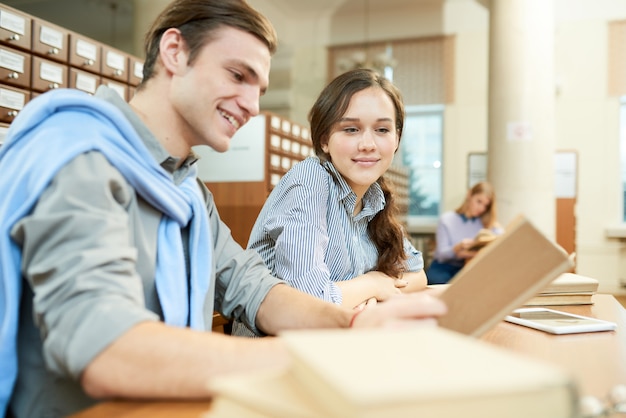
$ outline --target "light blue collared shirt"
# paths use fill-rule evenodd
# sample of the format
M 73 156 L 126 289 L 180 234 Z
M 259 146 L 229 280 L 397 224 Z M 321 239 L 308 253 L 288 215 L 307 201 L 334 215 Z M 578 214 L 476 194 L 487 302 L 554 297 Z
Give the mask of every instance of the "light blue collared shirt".
M 378 259 L 378 250 L 368 234 L 367 227 L 372 218 L 385 207 L 385 199 L 380 187 L 376 182 L 367 190 L 363 198 L 363 208 L 357 215 L 353 215 L 356 199 L 356 195 L 330 162 L 321 163 L 317 157 L 310 157 L 296 165 L 284 176 L 269 196 L 252 230 L 248 247 L 257 251 L 275 276 L 287 281 L 291 286 L 324 300 L 339 304 L 343 301 L 341 292 L 335 282 L 351 279 L 374 269 Z M 424 266 L 422 255 L 405 237 L 404 242 L 408 271 L 421 271 Z

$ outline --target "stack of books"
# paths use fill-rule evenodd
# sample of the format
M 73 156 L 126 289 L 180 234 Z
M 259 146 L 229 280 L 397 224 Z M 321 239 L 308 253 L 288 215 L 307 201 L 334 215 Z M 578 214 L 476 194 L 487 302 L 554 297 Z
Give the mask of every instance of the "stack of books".
M 597 291 L 599 282 L 595 279 L 588 277 L 572 273 L 564 273 L 558 277 L 553 281 L 537 295 L 525 303 L 525 306 L 537 306 L 582 305 L 593 304 L 593 296 Z

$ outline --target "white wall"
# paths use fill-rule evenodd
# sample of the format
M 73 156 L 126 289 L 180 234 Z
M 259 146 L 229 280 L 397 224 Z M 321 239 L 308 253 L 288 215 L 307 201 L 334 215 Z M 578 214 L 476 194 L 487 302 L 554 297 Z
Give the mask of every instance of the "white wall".
M 617 291 L 620 279 L 624 276 L 620 254 L 623 242 L 606 238 L 605 228 L 620 222 L 621 200 L 621 185 L 619 159 L 619 97 L 609 97 L 607 93 L 608 55 L 608 20 L 625 19 L 626 1 L 577 2 L 577 7 L 568 10 L 563 1 L 558 3 L 563 14 L 556 35 L 556 74 L 559 86 L 556 111 L 557 139 L 558 148 L 578 151 L 577 239 L 578 272 L 601 280 L 602 290 Z M 622 7 L 615 7 L 619 2 Z

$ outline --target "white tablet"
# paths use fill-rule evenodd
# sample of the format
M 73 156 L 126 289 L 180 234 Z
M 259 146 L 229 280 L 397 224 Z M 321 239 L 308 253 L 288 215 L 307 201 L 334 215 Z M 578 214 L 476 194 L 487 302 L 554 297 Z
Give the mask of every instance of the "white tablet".
M 522 308 L 514 311 L 505 317 L 506 321 L 550 333 L 555 334 L 565 334 L 615 330 L 617 326 L 615 323 L 594 318 L 569 313 L 545 308 Z

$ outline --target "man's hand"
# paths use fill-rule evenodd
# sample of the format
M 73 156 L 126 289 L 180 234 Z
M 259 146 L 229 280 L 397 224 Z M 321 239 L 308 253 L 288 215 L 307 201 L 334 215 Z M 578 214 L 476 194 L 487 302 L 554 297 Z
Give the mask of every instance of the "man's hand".
M 441 316 L 447 312 L 447 308 L 443 302 L 429 292 L 416 292 L 416 293 L 396 295 L 384 302 L 365 307 L 361 313 L 354 319 L 353 327 L 367 328 L 368 327 L 392 327 L 412 325 L 435 325 L 437 317 Z

